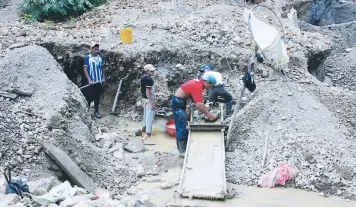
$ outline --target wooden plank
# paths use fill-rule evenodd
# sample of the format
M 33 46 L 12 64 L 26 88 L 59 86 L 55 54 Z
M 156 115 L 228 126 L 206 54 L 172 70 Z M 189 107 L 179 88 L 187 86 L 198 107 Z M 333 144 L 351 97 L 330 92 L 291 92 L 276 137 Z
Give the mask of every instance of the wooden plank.
M 119 83 L 117 91 L 115 96 L 114 103 L 112 108 L 112 112 L 110 113 L 115 113 L 116 112 L 116 108 L 117 102 L 120 92 L 123 79 L 121 79 Z
M 224 128 L 229 126 L 227 124 L 217 123 L 189 123 L 189 126 L 192 127 L 204 127 L 202 126 L 207 127 L 218 127 L 221 128 L 219 129 Z
M 53 159 L 58 166 L 72 179 L 74 183 L 79 186 L 84 188 L 88 191 L 95 194 L 95 190 L 98 188 L 94 181 L 83 172 L 76 163 L 74 163 L 71 159 L 64 151 L 50 143 L 51 142 L 42 141 L 41 144 L 45 151 L 49 156 L 49 157 Z
M 16 94 L 3 91 L 0 91 L 0 96 L 4 97 L 5 98 L 9 98 L 13 100 L 17 98 L 17 95 Z
M 224 199 L 226 192 L 225 162 L 224 140 L 223 131 L 208 132 L 190 131 L 189 134 L 187 150 L 183 168 L 183 171 L 178 192 L 183 197 L 190 197 L 212 199 Z

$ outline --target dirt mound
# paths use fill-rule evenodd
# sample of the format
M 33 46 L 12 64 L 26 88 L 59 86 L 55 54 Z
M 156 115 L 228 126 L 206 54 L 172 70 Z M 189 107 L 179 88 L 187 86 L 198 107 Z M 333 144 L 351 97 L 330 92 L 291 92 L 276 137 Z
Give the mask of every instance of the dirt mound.
M 240 184 L 255 185 L 262 174 L 276 167 L 282 162 L 297 168 L 299 172 L 295 182 L 296 187 L 324 193 L 354 197 L 355 191 L 352 180 L 354 175 L 355 162 L 352 158 L 356 155 L 354 137 L 350 137 L 353 131 L 349 126 L 342 124 L 342 120 L 330 110 L 319 97 L 319 93 L 314 94 L 311 88 L 315 88 L 315 85 L 310 85 L 291 83 L 291 87 L 296 100 L 291 95 L 285 83 L 281 82 L 276 82 L 264 86 L 259 89 L 254 98 L 238 115 L 234 135 L 230 144 L 235 151 L 227 153 L 227 172 L 229 181 Z M 268 150 L 265 165 L 263 165 L 264 143 L 268 137 Z M 341 95 L 341 89 L 335 89 Z M 352 100 L 356 99 L 353 94 Z M 298 101 L 301 108 L 297 106 Z M 324 94 L 324 96 L 333 96 Z
M 20 109 L 25 112 L 16 117 L 21 119 L 13 123 L 11 115 L 7 120 L 5 128 L 9 128 L 19 125 L 13 133 L 9 135 L 5 135 L 6 131 L 2 131 L 2 150 L 7 150 L 2 154 L 6 155 L 4 163 L 13 160 L 19 155 L 26 159 L 21 162 L 31 162 L 31 158 L 37 158 L 40 140 L 49 140 L 61 148 L 97 183 L 108 189 L 114 189 L 116 193 L 122 191 L 125 187 L 129 187 L 135 179 L 135 173 L 131 170 L 111 161 L 111 157 L 107 156 L 103 150 L 95 146 L 92 142 L 94 139 L 91 128 L 92 122 L 90 118 L 85 100 L 79 89 L 71 82 L 67 78 L 58 64 L 46 49 L 38 46 L 29 46 L 10 50 L 6 57 L 0 61 L 0 75 L 7 78 L 0 84 L 1 90 L 11 91 L 16 90 L 30 93 L 30 97 L 24 98 L 13 101 L 7 100 L 9 105 L 6 112 L 16 111 Z M 16 137 L 17 133 L 23 136 L 23 142 Z M 16 141 L 15 145 L 8 141 Z M 44 155 L 41 152 L 42 160 Z M 33 114 L 37 116 L 30 116 Z

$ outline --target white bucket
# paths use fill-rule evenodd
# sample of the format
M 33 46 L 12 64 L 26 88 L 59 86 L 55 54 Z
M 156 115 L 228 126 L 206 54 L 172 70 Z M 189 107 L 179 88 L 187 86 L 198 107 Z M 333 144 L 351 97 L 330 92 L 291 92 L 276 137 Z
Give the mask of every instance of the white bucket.
M 168 120 L 167 120 L 163 118 L 156 118 L 154 122 L 152 131 L 155 132 L 160 133 L 164 133 L 166 132 L 166 128 L 165 125 Z

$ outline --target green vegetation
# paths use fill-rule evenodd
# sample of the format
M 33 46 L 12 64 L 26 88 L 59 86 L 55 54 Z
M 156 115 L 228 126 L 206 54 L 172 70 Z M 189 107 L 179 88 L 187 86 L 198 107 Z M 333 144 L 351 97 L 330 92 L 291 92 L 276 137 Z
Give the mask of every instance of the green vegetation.
M 0 8 L 4 7 L 6 4 L 6 0 L 0 0 Z
M 93 8 L 102 4 L 106 2 L 106 0 L 24 0 L 20 7 L 22 11 L 25 15 L 29 15 L 33 18 L 41 22 L 45 20 L 47 21 L 61 21 L 66 20 L 69 18 L 73 18 L 82 14 L 85 12 L 89 11 Z

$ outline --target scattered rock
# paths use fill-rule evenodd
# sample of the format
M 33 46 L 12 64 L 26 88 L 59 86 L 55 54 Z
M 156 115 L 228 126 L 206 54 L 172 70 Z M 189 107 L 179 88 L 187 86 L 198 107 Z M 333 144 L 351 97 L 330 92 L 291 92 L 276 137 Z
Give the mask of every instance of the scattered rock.
M 140 128 L 139 130 L 135 131 L 135 136 L 142 136 L 142 132 Z
M 7 48 L 11 49 L 10 50 L 17 48 L 19 48 L 27 46 L 27 44 L 25 43 L 17 43 L 13 44 Z
M 133 204 L 133 207 L 144 207 L 145 206 L 140 200 L 136 200 Z
M 351 170 L 349 169 L 351 168 L 339 166 L 338 164 L 334 164 L 334 167 L 338 173 L 339 173 L 341 177 L 347 180 L 352 180 L 354 175 L 356 174 Z
M 113 153 L 114 157 L 119 158 L 117 159 L 122 159 L 124 154 L 123 151 L 117 150 L 119 151 L 116 151 Z
M 29 188 L 30 193 L 34 195 L 39 196 L 43 195 L 48 192 L 51 188 L 60 184 L 60 182 L 57 178 L 52 176 L 53 177 L 51 177 L 40 179 L 36 181 L 32 181 L 28 182 Z
M 262 75 L 261 74 L 262 78 L 267 78 L 268 76 L 268 71 L 267 70 L 263 70 Z
M 136 170 L 136 177 L 139 178 L 143 178 L 141 177 L 145 176 L 145 171 L 144 167 L 140 166 L 138 166 Z
M 147 150 L 143 143 L 137 142 L 130 142 L 124 146 L 124 150 L 125 150 L 131 153 L 138 153 L 143 152 Z
M 169 189 L 179 184 L 179 181 L 174 182 L 172 181 L 167 181 L 165 182 L 161 185 L 162 190 L 163 189 Z
M 303 151 L 303 155 L 305 160 L 310 164 L 314 164 L 318 162 L 316 161 L 311 153 L 307 151 Z
M 227 199 L 232 199 L 236 197 L 237 193 L 237 191 L 236 190 L 232 188 L 233 189 L 229 189 L 228 188 L 227 193 L 225 197 Z

